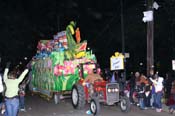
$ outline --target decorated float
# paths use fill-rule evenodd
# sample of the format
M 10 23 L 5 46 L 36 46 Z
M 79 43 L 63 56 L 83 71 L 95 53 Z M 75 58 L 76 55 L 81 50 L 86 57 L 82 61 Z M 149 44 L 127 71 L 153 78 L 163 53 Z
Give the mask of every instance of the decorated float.
M 33 57 L 32 62 L 32 77 L 31 81 L 32 87 L 31 91 L 39 93 L 48 97 L 51 98 L 54 96 L 55 100 L 55 103 L 58 103 L 59 101 L 60 96 L 62 92 L 70 91 L 75 83 L 80 80 L 79 72 L 79 68 L 80 64 L 89 63 L 97 63 L 96 58 L 92 51 L 88 51 L 86 50 L 87 46 L 87 41 L 85 40 L 81 42 L 80 33 L 79 27 L 75 29 L 76 25 L 75 22 L 71 21 L 69 25 L 67 26 L 65 31 L 59 32 L 55 35 L 54 35 L 52 40 L 41 40 L 38 42 L 36 55 Z M 85 76 L 86 77 L 90 71 L 88 71 L 94 68 L 92 65 L 86 65 L 83 72 Z
M 65 95 L 65 93 L 71 93 L 70 96 L 72 100 L 72 104 L 75 109 L 83 109 L 86 103 L 90 103 L 90 111 L 95 115 L 93 116 L 100 114 L 100 103 L 108 105 L 113 105 L 119 103 L 122 112 L 129 112 L 130 108 L 129 98 L 120 95 L 120 89 L 118 83 L 112 82 L 104 81 L 100 74 L 100 68 L 98 67 L 96 58 L 92 51 L 87 51 L 86 49 L 87 45 L 87 41 L 81 41 L 79 28 L 75 29 L 75 22 L 70 22 L 65 31 L 60 32 L 56 34 L 52 40 L 42 40 L 38 42 L 37 50 L 37 54 L 34 56 L 32 66 L 32 76 L 31 83 L 33 87 L 32 90 L 38 93 L 49 97 L 50 98 L 54 97 L 55 104 L 59 103 L 60 95 Z M 119 59 L 112 59 L 112 66 L 114 70 L 118 68 L 120 69 L 124 68 L 117 65 Z

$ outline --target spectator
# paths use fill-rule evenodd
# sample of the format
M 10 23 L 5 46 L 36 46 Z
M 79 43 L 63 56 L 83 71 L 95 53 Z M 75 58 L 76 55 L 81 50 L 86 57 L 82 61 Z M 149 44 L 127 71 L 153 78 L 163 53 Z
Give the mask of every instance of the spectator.
M 5 96 L 5 103 L 7 116 L 17 116 L 19 107 L 19 98 L 18 94 L 19 88 L 18 89 L 19 84 L 24 78 L 27 73 L 28 73 L 28 69 L 24 69 L 26 70 L 18 77 L 20 78 L 16 78 L 14 73 L 11 73 L 8 75 L 10 63 L 7 63 L 7 65 L 5 69 L 4 75 L 3 76 L 6 87 Z
M 145 88 L 145 99 L 144 97 L 145 108 L 150 107 L 151 107 L 150 101 L 151 99 L 151 94 L 150 85 L 146 85 Z
M 121 80 L 119 76 L 119 72 L 118 71 L 114 71 L 113 74 L 115 78 L 116 82 L 120 83 Z
M 4 102 L 4 98 L 3 100 L 4 96 L 3 97 L 4 88 L 2 79 L 2 75 L 0 73 L 0 105 L 1 113 L 3 114 L 5 111 Z
M 135 75 L 133 75 L 130 79 L 129 83 L 130 87 L 129 86 L 130 90 L 130 100 L 131 104 L 134 104 L 135 103 L 133 98 L 133 94 L 135 90 L 136 86 L 136 82 L 140 76 L 140 73 L 138 72 L 136 72 Z
M 172 87 L 170 83 L 172 83 L 173 79 L 171 73 L 167 73 L 166 76 L 164 85 L 165 89 L 164 88 L 165 92 L 165 98 L 169 98 L 171 94 L 171 87 Z
M 156 97 L 155 86 L 152 82 L 151 84 L 151 88 L 150 86 L 151 92 L 150 106 L 151 106 L 153 110 L 155 107 L 156 102 L 155 104 L 156 101 Z M 155 77 L 154 77 L 151 79 L 155 80 Z
M 20 111 L 26 111 L 25 108 L 25 90 L 26 84 L 23 82 L 24 83 L 20 84 L 19 91 L 19 107 Z
M 169 105 L 169 113 L 175 113 L 175 89 L 174 85 L 175 81 L 173 82 L 172 83 L 171 94 L 167 102 L 167 105 Z
M 150 102 L 150 108 L 151 106 L 153 110 L 155 107 L 155 103 L 156 99 L 155 95 L 156 97 L 155 92 L 155 88 L 153 83 L 150 79 L 151 77 L 154 81 L 155 79 L 154 71 L 152 68 L 149 73 L 148 79 L 150 86 L 151 95 Z
M 143 74 L 141 74 L 140 78 L 140 82 L 141 84 L 144 83 L 144 93 L 143 97 L 144 101 L 144 109 L 147 109 L 147 107 L 150 107 L 150 101 L 151 97 L 150 86 L 148 78 Z
M 103 80 L 109 81 L 111 79 L 112 75 L 109 69 L 105 69 L 104 72 L 104 77 L 105 79 Z
M 25 92 L 27 84 L 29 83 L 31 78 L 29 74 L 28 77 L 23 81 L 22 82 L 19 87 L 19 101 L 20 105 L 19 103 L 20 111 L 26 111 L 25 108 L 25 97 L 26 93 Z
M 146 85 L 150 84 L 149 83 L 147 77 L 143 74 L 140 75 L 139 83 L 144 83 Z
M 157 112 L 161 112 L 162 110 L 162 102 L 161 101 L 163 93 L 163 79 L 164 81 L 163 77 L 159 77 L 158 75 L 154 75 L 156 76 L 156 80 L 154 80 L 151 78 L 149 79 L 153 82 L 155 89 L 155 93 L 156 97 L 155 95 L 156 99 L 155 104 L 156 110 Z
M 139 86 L 138 84 L 138 98 L 140 109 L 144 110 L 145 108 L 145 104 L 144 100 L 145 96 L 145 83 L 142 82 Z

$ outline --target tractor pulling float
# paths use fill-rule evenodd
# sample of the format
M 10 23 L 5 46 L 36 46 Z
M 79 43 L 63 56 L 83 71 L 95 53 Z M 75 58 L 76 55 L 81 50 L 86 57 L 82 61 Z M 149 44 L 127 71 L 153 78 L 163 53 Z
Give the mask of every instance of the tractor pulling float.
M 87 41 L 80 42 L 81 38 L 80 37 L 80 32 L 78 27 L 75 32 L 74 30 L 76 26 L 75 22 L 71 21 L 69 25 L 67 26 L 65 31 L 60 32 L 55 35 L 53 40 L 42 40 L 38 42 L 37 50 L 37 54 L 33 58 L 31 64 L 31 71 L 32 77 L 30 83 L 30 87 L 29 87 L 32 92 L 38 93 L 44 96 L 49 99 L 54 98 L 56 105 L 60 100 L 60 96 L 69 93 L 71 94 L 72 104 L 75 109 L 83 109 L 86 103 L 90 103 L 90 110 L 94 115 L 98 115 L 100 112 L 100 103 L 103 103 L 107 105 L 113 105 L 116 103 L 120 103 L 120 107 L 123 112 L 128 112 L 130 108 L 129 98 L 120 95 L 120 89 L 118 83 L 109 83 L 108 81 L 104 81 L 102 77 L 98 74 L 100 69 L 97 65 L 97 61 L 95 55 L 90 51 L 86 50 L 87 45 Z
M 129 112 L 130 110 L 130 102 L 128 97 L 124 96 L 121 94 L 120 93 L 119 83 L 106 81 L 101 78 L 99 74 L 95 74 L 93 73 L 98 73 L 98 68 L 96 64 L 89 63 L 87 64 L 81 64 L 81 68 L 79 69 L 83 69 L 84 65 L 94 65 L 93 68 L 94 66 L 93 70 L 97 70 L 95 72 L 90 74 L 84 79 L 83 73 L 82 72 L 84 71 L 80 71 L 81 77 L 80 75 L 81 79 L 73 86 L 72 91 L 72 103 L 74 108 L 77 109 L 83 109 L 86 102 L 89 103 L 90 103 L 90 110 L 94 115 L 98 115 L 100 112 L 100 103 L 102 103 L 106 105 L 116 105 L 118 102 L 122 112 Z M 116 55 L 111 57 L 111 70 L 122 69 L 122 66 L 124 69 L 123 63 L 122 65 L 123 56 L 117 52 L 114 54 Z M 87 79 L 89 75 L 90 77 L 91 78 Z

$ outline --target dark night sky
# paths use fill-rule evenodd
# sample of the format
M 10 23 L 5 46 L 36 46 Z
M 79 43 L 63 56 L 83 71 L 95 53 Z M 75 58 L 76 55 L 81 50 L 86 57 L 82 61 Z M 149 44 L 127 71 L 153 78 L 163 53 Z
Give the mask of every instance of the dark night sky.
M 53 34 L 61 30 L 65 30 L 66 26 L 71 20 L 75 20 L 80 28 L 81 34 L 81 38 L 84 40 L 88 40 L 88 45 L 92 48 L 95 53 L 100 64 L 103 68 L 109 66 L 109 59 L 115 51 L 121 52 L 122 45 L 121 36 L 120 9 L 120 0 L 90 0 L 86 1 L 80 0 L 12 0 L 1 0 L 0 9 L 0 36 L 0 55 L 2 58 L 2 66 L 4 66 L 5 62 L 10 61 L 15 65 L 17 64 L 26 56 L 31 58 L 35 54 L 37 42 L 41 39 L 52 39 Z M 145 68 L 146 62 L 146 24 L 142 20 L 143 14 L 142 12 L 146 10 L 146 0 L 124 0 L 124 26 L 125 48 L 126 52 L 130 53 L 130 57 L 127 61 L 127 67 L 129 71 L 135 71 L 138 67 L 140 62 L 143 62 Z M 175 1 L 173 0 L 156 0 L 160 6 L 160 8 L 154 12 L 154 38 L 155 66 L 158 66 L 158 69 L 165 72 L 171 69 L 171 61 L 175 56 L 175 41 L 174 37 L 175 27 Z

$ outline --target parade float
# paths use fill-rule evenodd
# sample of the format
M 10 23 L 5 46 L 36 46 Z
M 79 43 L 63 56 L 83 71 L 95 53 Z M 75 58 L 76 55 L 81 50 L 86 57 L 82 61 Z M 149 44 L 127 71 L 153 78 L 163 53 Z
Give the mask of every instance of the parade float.
M 86 103 L 90 103 L 90 110 L 94 115 L 98 115 L 100 112 L 100 103 L 108 105 L 115 105 L 116 103 L 120 103 L 120 107 L 123 112 L 129 112 L 130 108 L 129 98 L 120 95 L 119 83 L 106 81 L 101 77 L 100 72 L 100 68 L 97 64 L 96 56 L 90 51 L 86 50 L 87 45 L 87 41 L 81 41 L 79 28 L 75 29 L 75 23 L 71 22 L 67 27 L 65 31 L 60 32 L 55 35 L 53 40 L 42 40 L 38 42 L 37 53 L 34 57 L 32 63 L 32 76 L 31 83 L 33 87 L 32 91 L 46 96 L 50 98 L 54 97 L 55 104 L 59 103 L 60 95 L 64 95 L 65 93 L 70 92 L 70 96 L 72 100 L 72 104 L 75 109 L 83 109 Z M 120 55 L 115 58 L 110 60 L 113 62 L 113 69 L 121 68 L 116 65 L 120 59 Z
M 32 76 L 31 83 L 32 87 L 31 91 L 38 93 L 41 95 L 43 95 L 49 99 L 54 97 L 54 98 L 56 105 L 59 101 L 60 95 L 64 92 L 66 92 L 71 91 L 72 87 L 75 83 L 80 80 L 79 71 L 79 66 L 80 64 L 89 63 L 97 63 L 96 58 L 92 51 L 88 51 L 86 50 L 87 46 L 87 41 L 85 40 L 81 42 L 80 33 L 79 27 L 75 29 L 76 25 L 75 22 L 71 21 L 69 25 L 67 26 L 65 31 L 59 32 L 55 35 L 54 35 L 52 40 L 41 40 L 38 42 L 36 55 L 33 57 L 32 62 L 32 68 L 31 66 Z M 91 65 L 86 65 L 84 68 L 83 75 L 87 76 L 90 69 L 91 71 L 94 67 Z

